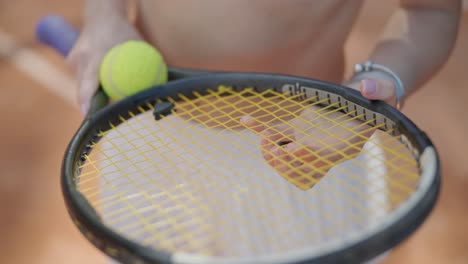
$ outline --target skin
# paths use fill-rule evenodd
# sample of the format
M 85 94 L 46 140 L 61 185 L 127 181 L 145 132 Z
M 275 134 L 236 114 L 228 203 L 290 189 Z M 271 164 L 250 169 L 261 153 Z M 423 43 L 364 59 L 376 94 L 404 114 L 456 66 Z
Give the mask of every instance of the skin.
M 395 89 L 393 79 L 370 76 L 359 82 L 344 79 L 344 45 L 364 1 L 329 0 L 325 1 L 240 0 L 234 1 L 200 0 L 187 1 L 181 0 L 143 0 L 133 3 L 122 0 L 87 0 L 85 6 L 84 28 L 78 42 L 67 59 L 69 64 L 75 71 L 79 83 L 78 98 L 83 114 L 88 110 L 90 98 L 96 90 L 99 65 L 104 55 L 112 46 L 130 39 L 144 39 L 160 50 L 169 65 L 181 67 L 214 70 L 251 71 L 271 72 L 304 76 L 339 83 L 346 82 L 351 89 L 359 90 L 364 97 L 374 100 L 381 100 L 395 104 Z M 461 12 L 462 0 L 400 0 L 400 7 L 393 15 L 369 59 L 392 69 L 400 78 L 408 96 L 419 89 L 446 63 L 455 44 Z M 309 172 L 318 165 L 312 155 L 320 146 L 309 138 L 287 130 L 285 126 L 277 125 L 276 131 L 269 131 L 247 115 L 241 120 L 247 127 L 262 134 L 263 138 L 260 144 L 268 162 L 285 175 L 293 176 L 294 171 L 284 169 L 284 161 L 289 162 L 300 159 L 296 164 L 304 171 Z M 310 111 L 304 111 L 293 123 L 307 130 Z M 290 143 L 280 148 L 272 143 L 281 139 L 287 133 Z M 135 11 L 136 24 L 129 19 L 129 10 Z M 344 135 L 345 139 L 354 140 L 351 136 Z M 340 160 L 340 156 L 335 156 L 334 160 Z M 334 150 L 325 148 L 326 153 Z

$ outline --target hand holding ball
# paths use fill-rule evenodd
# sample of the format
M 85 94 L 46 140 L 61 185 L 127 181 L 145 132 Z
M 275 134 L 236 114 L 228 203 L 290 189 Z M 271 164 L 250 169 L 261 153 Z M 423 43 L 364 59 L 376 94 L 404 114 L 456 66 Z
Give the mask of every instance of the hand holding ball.
M 166 83 L 168 79 L 167 67 L 161 54 L 150 44 L 143 41 L 135 41 L 131 40 L 117 45 L 108 52 L 102 61 L 99 75 L 102 88 L 112 101 L 117 101 L 152 87 Z

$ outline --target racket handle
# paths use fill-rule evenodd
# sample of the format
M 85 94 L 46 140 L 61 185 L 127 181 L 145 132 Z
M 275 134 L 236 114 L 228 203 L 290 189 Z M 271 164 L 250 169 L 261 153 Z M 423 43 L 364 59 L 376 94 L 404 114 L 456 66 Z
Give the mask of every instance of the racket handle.
M 51 47 L 65 57 L 67 56 L 70 51 L 73 47 L 79 36 L 79 31 L 62 17 L 57 15 L 49 15 L 42 18 L 38 23 L 36 27 L 36 38 L 42 43 L 47 45 Z

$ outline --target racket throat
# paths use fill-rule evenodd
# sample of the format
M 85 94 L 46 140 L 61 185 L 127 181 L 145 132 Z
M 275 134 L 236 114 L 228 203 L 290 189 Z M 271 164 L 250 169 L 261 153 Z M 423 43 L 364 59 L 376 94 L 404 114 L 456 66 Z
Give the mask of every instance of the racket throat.
M 154 106 L 153 115 L 155 120 L 157 121 L 170 114 L 171 114 L 175 106 L 174 103 L 168 102 L 158 102 L 154 104 Z

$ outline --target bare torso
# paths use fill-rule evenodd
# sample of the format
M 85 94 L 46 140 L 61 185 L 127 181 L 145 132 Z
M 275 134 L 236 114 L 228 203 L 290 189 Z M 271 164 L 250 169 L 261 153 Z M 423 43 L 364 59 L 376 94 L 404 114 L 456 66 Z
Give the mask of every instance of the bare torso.
M 174 66 L 200 69 L 269 72 L 299 75 L 337 82 L 342 81 L 344 69 L 344 58 L 343 47 L 361 6 L 363 0 L 254 0 L 219 1 L 215 0 L 141 0 L 139 11 L 139 26 L 146 38 L 162 51 L 168 64 Z

